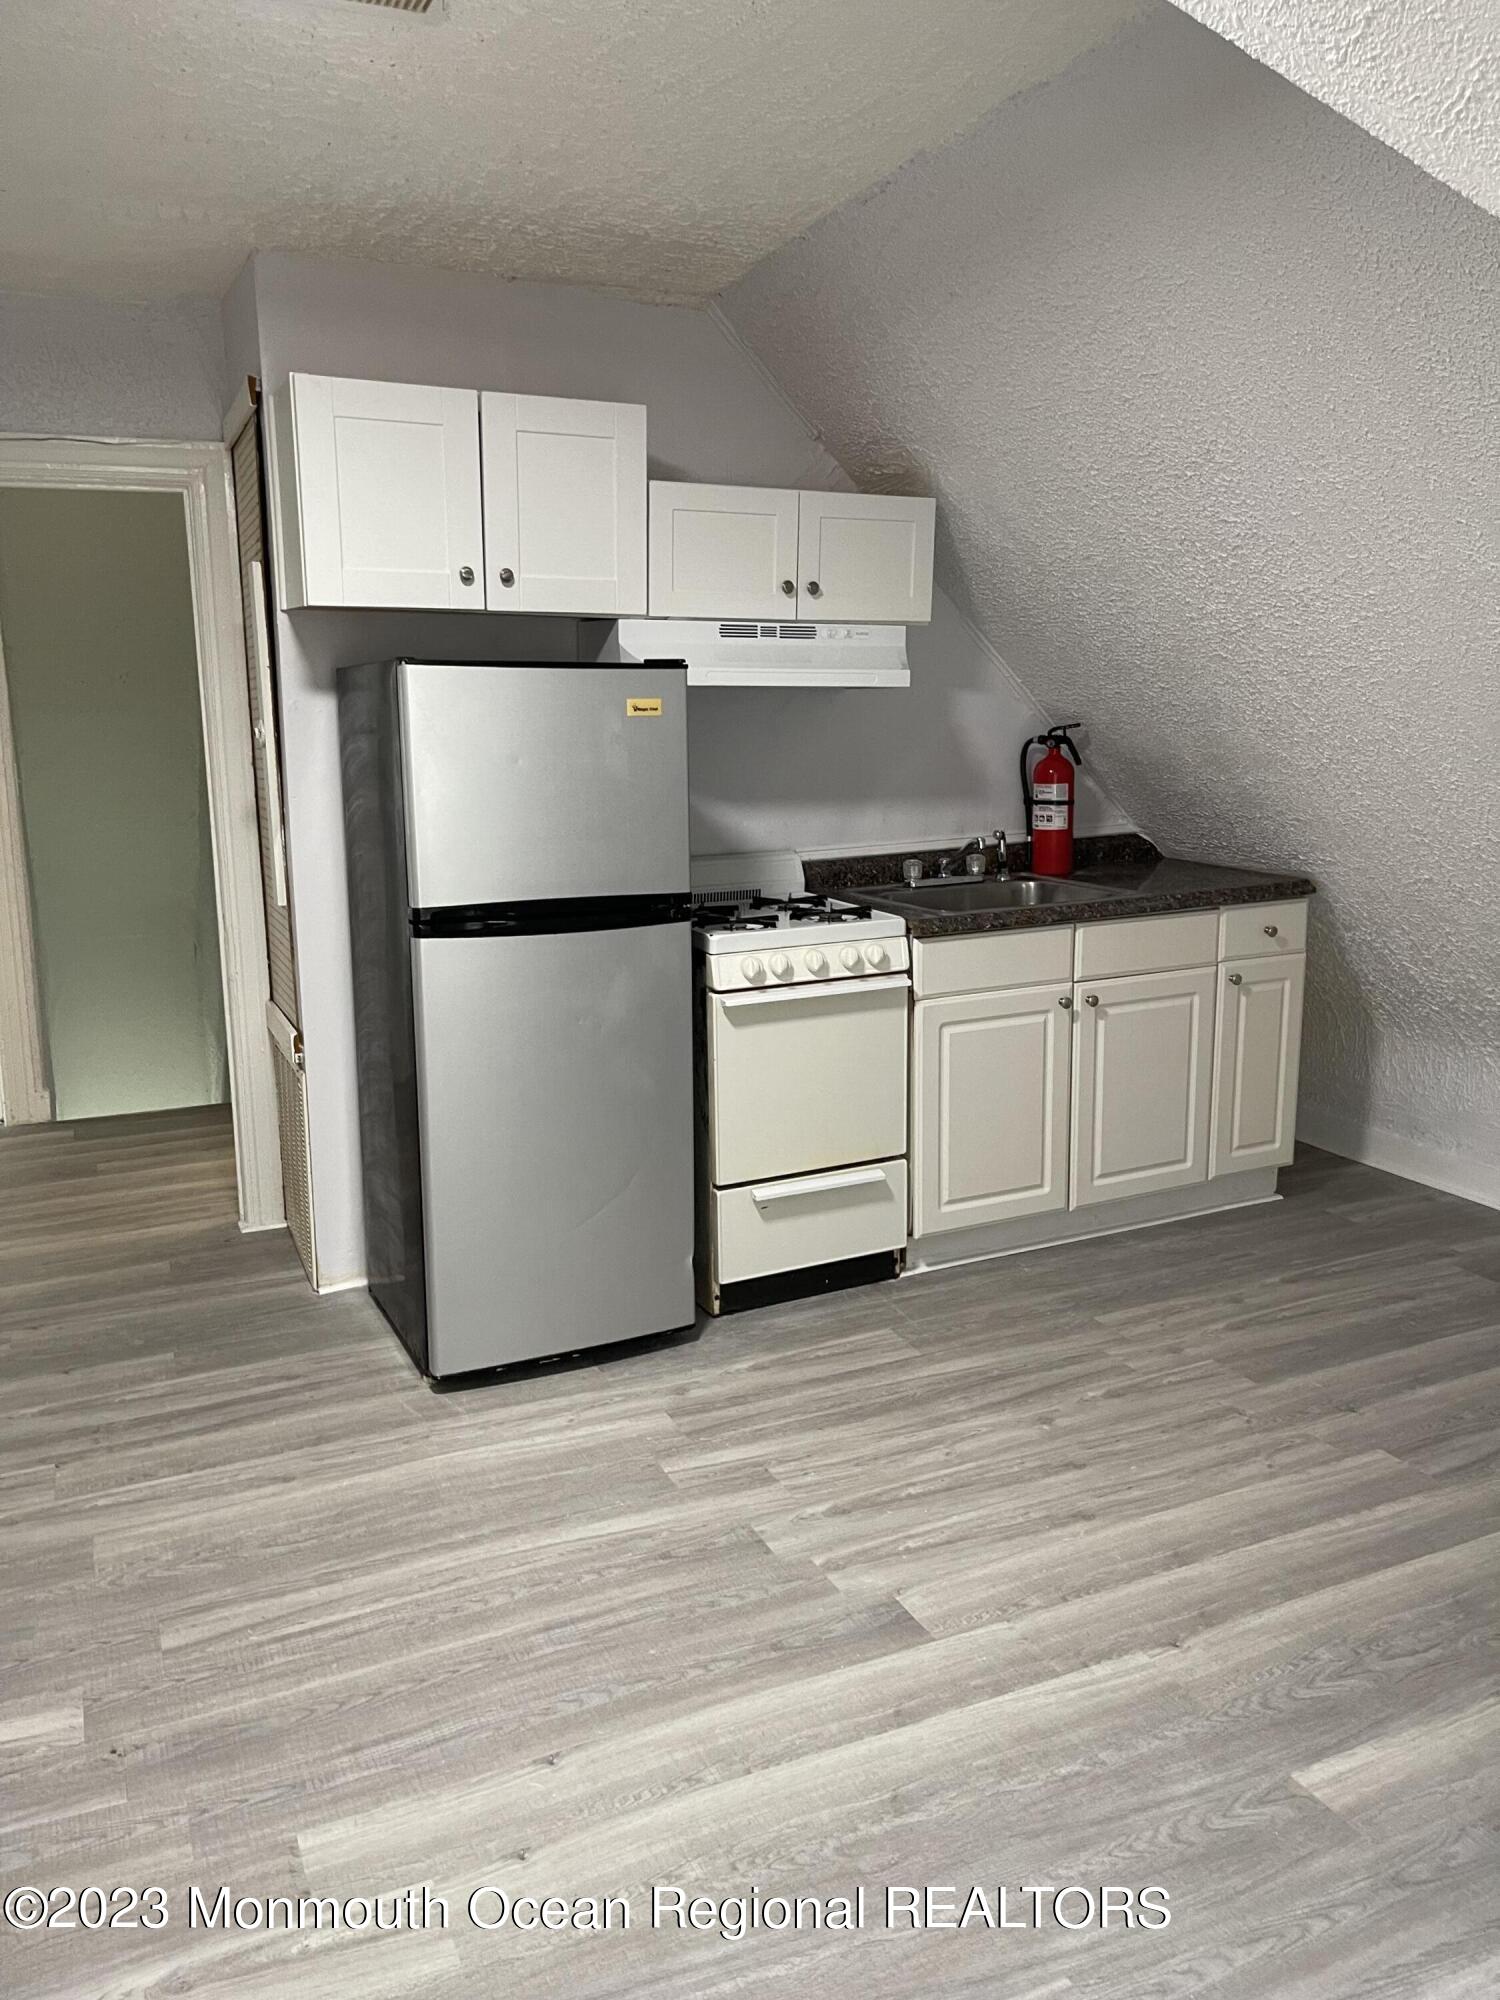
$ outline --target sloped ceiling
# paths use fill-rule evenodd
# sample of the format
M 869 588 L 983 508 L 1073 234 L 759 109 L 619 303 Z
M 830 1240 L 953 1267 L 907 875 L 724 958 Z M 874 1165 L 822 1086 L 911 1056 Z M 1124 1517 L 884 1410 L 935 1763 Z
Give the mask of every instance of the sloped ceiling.
M 1493 0 L 1270 0 L 1176 0 L 1183 9 L 1493 214 L 1500 214 L 1500 6 Z
M 809 222 L 927 147 L 963 132 L 1006 95 L 1051 76 L 1141 8 L 1131 0 L 701 0 L 442 0 L 425 16 L 343 0 L 23 0 L 6 8 L 0 76 L 0 286 L 146 299 L 170 293 L 222 293 L 253 248 L 281 248 L 611 287 L 643 299 L 702 301 Z
M 1494 776 L 1500 744 L 1500 224 L 1195 22 L 1165 7 L 940 153 L 922 159 L 769 259 L 724 298 L 723 310 L 860 482 L 923 487 L 939 495 L 941 580 L 1028 687 L 1056 711 L 1086 716 L 1097 768 L 1118 803 L 1170 852 L 1307 868 L 1318 880 L 1304 1095 L 1310 1135 L 1412 1161 L 1500 1201 L 1500 787 Z

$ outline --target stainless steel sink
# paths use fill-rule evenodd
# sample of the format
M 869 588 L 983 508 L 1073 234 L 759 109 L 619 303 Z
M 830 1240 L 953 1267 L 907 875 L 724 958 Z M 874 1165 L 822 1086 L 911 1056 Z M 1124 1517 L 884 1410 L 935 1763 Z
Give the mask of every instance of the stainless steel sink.
M 857 900 L 932 914 L 974 914 L 1020 908 L 1064 905 L 1108 900 L 1122 893 L 1068 880 L 1020 875 L 1000 879 L 937 881 L 914 885 L 898 884 L 862 893 Z

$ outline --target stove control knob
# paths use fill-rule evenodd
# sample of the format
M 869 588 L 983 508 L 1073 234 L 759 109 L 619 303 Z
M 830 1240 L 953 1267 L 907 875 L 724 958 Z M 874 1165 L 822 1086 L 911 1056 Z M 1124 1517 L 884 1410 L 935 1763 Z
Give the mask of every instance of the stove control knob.
M 874 943 L 866 947 L 864 956 L 871 967 L 878 969 L 886 965 L 888 961 L 888 954 L 885 946 L 879 943 Z
M 746 980 L 752 983 L 759 983 L 765 978 L 765 969 L 761 960 L 757 957 L 751 956 L 742 961 L 741 970 Z
M 826 956 L 819 950 L 810 950 L 804 954 L 804 963 L 808 971 L 816 976 L 824 975 L 828 969 L 828 962 Z
M 772 974 L 779 979 L 785 979 L 791 976 L 792 966 L 790 958 L 783 952 L 779 952 L 771 958 L 770 967 Z
M 862 964 L 861 955 L 857 948 L 850 946 L 845 946 L 840 953 L 841 962 L 845 968 L 851 972 L 859 970 Z

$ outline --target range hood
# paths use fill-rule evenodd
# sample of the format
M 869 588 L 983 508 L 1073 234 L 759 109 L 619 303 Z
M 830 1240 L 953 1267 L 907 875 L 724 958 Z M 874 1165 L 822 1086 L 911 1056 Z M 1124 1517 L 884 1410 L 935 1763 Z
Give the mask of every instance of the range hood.
M 904 625 L 845 625 L 744 620 L 692 620 L 628 618 L 609 626 L 586 621 L 580 627 L 582 657 L 603 662 L 686 662 L 688 686 L 839 687 L 907 687 L 910 681 Z

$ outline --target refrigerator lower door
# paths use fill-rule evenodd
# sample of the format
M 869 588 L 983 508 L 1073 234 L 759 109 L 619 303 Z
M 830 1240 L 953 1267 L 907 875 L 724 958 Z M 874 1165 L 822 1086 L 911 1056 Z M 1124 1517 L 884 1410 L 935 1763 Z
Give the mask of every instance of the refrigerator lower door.
M 693 1173 L 690 934 L 686 922 L 556 935 L 417 937 L 412 948 L 430 1373 L 448 1376 L 688 1325 L 693 1318 Z

